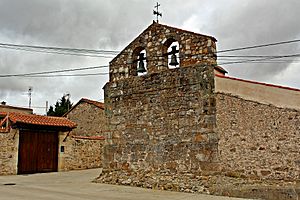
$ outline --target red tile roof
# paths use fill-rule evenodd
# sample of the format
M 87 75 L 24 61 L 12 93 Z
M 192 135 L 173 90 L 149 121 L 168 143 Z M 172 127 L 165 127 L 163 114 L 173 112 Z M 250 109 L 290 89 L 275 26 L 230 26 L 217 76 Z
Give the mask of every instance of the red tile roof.
M 20 123 L 25 124 L 36 125 L 45 126 L 60 127 L 71 128 L 71 129 L 76 127 L 76 123 L 73 122 L 66 118 L 60 117 L 45 116 L 29 114 L 15 113 L 9 113 L 9 117 L 10 121 L 14 124 Z
M 7 128 L 3 129 L 4 128 L 0 128 L 0 133 L 8 133 L 9 131 Z
M 83 98 L 78 102 L 86 102 L 90 104 L 92 104 L 102 109 L 104 109 L 104 103 L 92 100 L 84 98 Z
M 220 66 L 215 66 L 214 69 L 224 74 L 228 73 L 225 69 Z
M 300 89 L 294 88 L 283 86 L 278 85 L 270 84 L 259 82 L 247 80 L 231 77 L 226 76 L 217 74 L 215 74 L 215 76 L 226 79 L 229 79 L 239 81 L 250 83 L 262 85 L 270 87 L 274 87 L 277 88 L 290 90 L 300 92 Z
M 1 112 L 0 110 L 0 116 L 6 116 L 7 114 L 7 112 Z
M 94 105 L 95 106 L 103 110 L 104 110 L 104 103 L 97 101 L 92 100 L 85 98 L 80 99 L 68 112 L 67 112 L 62 116 L 64 117 L 66 116 L 81 103 L 83 102 Z

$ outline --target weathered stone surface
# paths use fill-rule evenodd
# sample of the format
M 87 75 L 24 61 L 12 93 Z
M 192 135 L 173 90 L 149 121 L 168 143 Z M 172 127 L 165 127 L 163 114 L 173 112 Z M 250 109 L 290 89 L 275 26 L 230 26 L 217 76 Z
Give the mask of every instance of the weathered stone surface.
M 213 67 L 215 63 L 215 57 L 207 57 L 208 53 L 215 53 L 215 41 L 209 37 L 201 36 L 164 26 L 154 25 L 148 28 L 110 63 L 110 80 L 104 88 L 105 92 L 106 116 L 108 117 L 110 130 L 107 134 L 107 144 L 104 148 L 103 173 L 97 178 L 96 182 L 128 185 L 148 188 L 189 192 L 197 192 L 231 196 L 273 199 L 298 199 L 299 168 L 300 111 L 280 108 L 274 106 L 246 100 L 227 94 L 215 93 Z M 180 42 L 180 68 L 168 69 L 166 60 L 162 56 L 165 52 L 164 42 L 157 41 L 168 41 L 168 36 Z M 135 60 L 138 52 L 144 48 L 149 57 L 158 59 L 149 60 L 147 64 L 148 74 L 137 77 Z M 192 54 L 204 54 L 200 56 L 186 56 Z M 124 73 L 120 68 L 129 69 Z
M 213 76 L 208 74 L 213 72 L 211 66 L 202 66 L 196 65 L 188 67 L 175 69 L 173 70 L 120 80 L 116 83 L 118 87 L 110 87 L 110 82 L 106 86 L 106 102 L 108 106 L 106 110 L 109 119 L 112 136 L 108 142 L 116 145 L 115 151 L 110 151 L 106 158 L 114 158 L 108 161 L 107 166 L 115 162 L 118 169 L 124 163 L 129 163 L 130 168 L 150 167 L 157 170 L 167 168 L 178 170 L 179 165 L 188 170 L 200 170 L 201 166 L 201 162 L 216 162 L 217 148 L 217 138 L 214 132 L 215 122 L 215 107 L 214 95 L 211 88 L 213 88 Z M 209 89 L 199 82 L 203 82 L 210 85 Z
M 60 170 L 70 170 L 95 168 L 102 167 L 102 151 L 104 143 L 104 140 L 97 140 L 81 139 L 71 138 L 71 137 L 66 139 L 66 141 L 61 143 L 65 148 L 65 152 L 61 153 L 62 165 Z
M 300 134 L 300 111 L 296 110 L 280 108 L 273 106 L 245 100 L 237 97 L 226 94 L 217 94 L 217 124 L 220 141 L 219 142 L 219 158 L 224 171 L 231 171 L 238 172 L 239 176 L 250 178 L 273 180 L 299 180 L 300 171 L 299 158 L 300 152 L 299 148 Z
M 110 63 L 110 81 L 115 81 L 130 77 L 135 77 L 137 74 L 137 61 L 138 55 L 142 50 L 146 50 L 146 60 L 148 73 L 160 72 L 161 71 L 168 70 L 168 57 L 166 54 L 170 45 L 176 41 L 179 43 L 179 55 L 180 59 L 179 62 L 181 67 L 184 67 L 196 64 L 216 64 L 216 39 L 212 37 L 199 34 L 156 23 L 153 23 L 121 52 L 122 53 L 115 57 Z
M 208 188 L 202 182 L 206 182 L 207 178 L 200 175 L 191 173 L 184 171 L 175 175 L 172 171 L 167 169 L 158 171 L 140 169 L 135 171 L 125 172 L 121 170 L 104 170 L 100 176 L 94 181 L 96 182 L 125 185 L 155 189 L 175 191 L 188 192 L 195 193 L 193 192 L 204 193 L 209 194 Z
M 215 48 L 215 44 L 210 37 L 173 28 L 158 24 L 153 24 L 119 54 L 110 64 L 110 81 L 104 86 L 106 112 L 109 122 L 110 133 L 107 133 L 107 144 L 104 148 L 104 156 L 103 165 L 105 169 L 98 181 L 115 184 L 133 185 L 142 187 L 164 189 L 189 192 L 207 192 L 202 185 L 201 173 L 211 172 L 219 170 L 217 154 L 218 150 L 218 138 L 214 129 L 216 124 L 215 109 L 216 103 L 214 93 L 214 82 L 213 65 L 216 61 L 214 56 L 205 58 L 199 57 L 193 59 L 187 55 L 186 48 L 190 49 L 191 53 L 197 54 L 200 49 Z M 168 68 L 166 56 L 160 55 L 161 51 L 164 55 L 172 40 L 177 40 L 181 47 L 180 52 L 181 56 L 180 67 L 173 69 Z M 147 64 L 148 74 L 141 76 L 136 75 L 136 63 L 131 62 L 128 65 L 127 60 L 135 61 L 138 52 L 145 48 L 148 57 Z M 128 75 L 120 73 L 120 68 L 129 69 Z M 159 65 L 156 58 L 160 58 L 163 65 Z M 168 43 L 156 42 L 160 40 Z M 196 43 L 190 42 L 197 39 Z
M 107 130 L 107 124 L 104 109 L 87 102 L 82 101 L 73 109 L 67 115 L 68 118 L 77 124 L 77 127 L 70 132 L 68 138 L 65 133 L 65 141 L 62 136 L 60 144 L 65 147 L 65 152 L 60 154 L 63 161 L 62 171 L 63 170 L 84 169 L 101 167 L 102 165 L 103 146 L 105 142 L 104 140 L 96 139 L 95 140 L 95 136 L 103 136 Z M 86 138 L 77 138 L 72 136 L 83 136 Z
M 18 149 L 19 137 L 18 131 L 15 129 L 11 129 L 10 132 L 6 133 L 0 133 L 0 175 L 7 175 L 16 174 L 17 172 Z

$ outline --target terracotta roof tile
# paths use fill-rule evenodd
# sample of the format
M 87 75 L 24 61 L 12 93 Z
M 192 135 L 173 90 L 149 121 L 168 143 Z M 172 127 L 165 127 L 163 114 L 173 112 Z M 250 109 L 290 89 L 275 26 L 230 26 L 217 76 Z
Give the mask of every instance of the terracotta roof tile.
M 0 110 L 0 116 L 6 116 L 7 114 L 7 112 L 1 112 Z
M 94 105 L 102 109 L 104 109 L 104 103 L 92 100 L 84 98 L 83 98 L 79 101 L 82 102 L 86 102 Z
M 0 128 L 0 133 L 6 133 L 10 131 L 7 129 Z
M 60 117 L 44 116 L 31 114 L 13 113 L 9 113 L 9 118 L 11 122 L 15 124 L 18 123 L 29 124 L 33 125 L 50 126 L 59 127 L 74 128 L 76 127 L 76 123 L 73 122 L 66 118 Z
M 92 100 L 85 98 L 80 99 L 73 107 L 72 105 L 72 107 L 69 111 L 64 114 L 63 117 L 67 116 L 73 109 L 77 107 L 80 103 L 85 102 L 89 104 L 91 104 L 103 110 L 104 110 L 104 103 L 97 101 Z
M 214 69 L 224 74 L 228 73 L 223 67 L 219 66 L 215 66 Z

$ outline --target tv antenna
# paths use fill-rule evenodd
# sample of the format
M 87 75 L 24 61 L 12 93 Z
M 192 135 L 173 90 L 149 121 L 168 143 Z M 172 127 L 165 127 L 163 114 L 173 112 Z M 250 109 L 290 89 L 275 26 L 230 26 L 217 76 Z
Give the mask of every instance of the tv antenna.
M 159 22 L 158 18 L 159 16 L 162 17 L 162 13 L 158 11 L 160 10 L 158 10 L 160 5 L 157 1 L 156 6 L 153 7 L 157 9 L 155 10 L 157 11 L 153 10 L 153 15 L 156 15 L 157 20 L 156 21 L 158 24 Z

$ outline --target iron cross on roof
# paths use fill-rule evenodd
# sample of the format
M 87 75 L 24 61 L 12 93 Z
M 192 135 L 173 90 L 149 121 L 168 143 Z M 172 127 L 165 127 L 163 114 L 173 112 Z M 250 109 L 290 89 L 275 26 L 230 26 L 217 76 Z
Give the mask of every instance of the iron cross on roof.
M 153 15 L 156 15 L 157 17 L 156 23 L 157 22 L 158 23 L 159 22 L 158 18 L 159 16 L 162 17 L 162 13 L 158 11 L 160 5 L 157 1 L 156 6 L 153 7 L 157 9 L 155 10 L 157 11 L 153 10 Z

